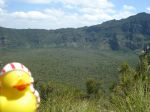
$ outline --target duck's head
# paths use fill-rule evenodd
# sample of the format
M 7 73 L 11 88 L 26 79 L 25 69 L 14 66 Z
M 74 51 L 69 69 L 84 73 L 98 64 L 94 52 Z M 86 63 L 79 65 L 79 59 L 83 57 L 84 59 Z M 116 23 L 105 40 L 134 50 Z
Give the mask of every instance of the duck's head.
M 27 89 L 25 88 L 28 88 L 33 82 L 33 77 L 32 79 L 31 74 L 27 68 L 23 65 L 19 63 L 9 63 L 11 64 L 7 64 L 2 70 L 0 77 L 0 86 L 6 90 L 13 91 L 23 91 Z

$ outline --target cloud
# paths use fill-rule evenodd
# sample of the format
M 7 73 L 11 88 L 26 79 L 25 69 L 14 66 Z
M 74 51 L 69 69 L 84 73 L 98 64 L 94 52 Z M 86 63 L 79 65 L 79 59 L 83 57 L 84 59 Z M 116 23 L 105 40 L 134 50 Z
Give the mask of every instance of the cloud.
M 4 18 L 7 14 L 6 15 L 6 10 L 4 9 L 5 7 L 5 0 L 0 0 L 0 21 L 4 20 L 3 19 L 3 16 Z
M 107 0 L 58 0 L 61 1 L 65 6 L 69 6 L 73 8 L 74 7 L 76 8 L 77 12 L 79 12 L 81 20 L 84 19 L 84 21 L 87 20 L 89 22 L 93 22 L 91 23 L 96 22 L 103 21 L 111 19 L 110 13 L 113 13 L 114 11 L 114 4 L 113 4 Z
M 55 3 L 63 6 L 56 8 L 48 8 L 40 10 L 22 11 L 9 12 L 5 10 L 3 9 L 5 8 L 0 9 L 0 15 L 2 15 L 0 19 L 0 25 L 2 25 L 6 27 L 25 28 L 32 28 L 53 29 L 71 27 L 77 27 L 88 26 L 96 24 L 99 24 L 107 20 L 124 18 L 134 14 L 136 10 L 133 6 L 128 5 L 124 5 L 118 12 L 115 8 L 115 5 L 111 2 L 107 0 L 22 0 L 25 2 L 30 3 L 41 4 L 47 3 L 51 4 Z M 0 1 L 4 1 L 5 0 L 0 0 Z
M 135 10 L 136 8 L 130 5 L 123 5 L 123 9 L 127 11 Z
M 24 0 L 24 2 L 35 4 L 46 4 L 51 2 L 51 0 Z
M 149 11 L 150 11 L 150 7 L 145 8 Z
M 123 5 L 123 8 L 121 10 L 116 12 L 117 13 L 113 15 L 113 18 L 118 19 L 120 19 L 128 17 L 135 14 L 136 10 L 136 8 L 132 6 L 128 5 Z
M 16 18 L 27 19 L 32 19 L 36 20 L 39 19 L 39 20 L 48 18 L 48 15 L 45 14 L 39 11 L 31 11 L 27 12 L 15 12 L 11 13 L 11 16 Z
M 46 3 L 44 4 L 49 3 L 61 3 L 65 5 L 70 5 L 71 7 L 71 5 L 75 6 L 88 7 L 99 7 L 100 6 L 105 7 L 109 5 L 109 6 L 113 6 L 113 4 L 107 0 L 22 0 L 25 2 L 30 3 L 34 4 L 32 3 L 37 4 L 42 4 Z
M 3 8 L 5 5 L 5 1 L 4 0 L 0 0 L 0 8 Z
M 114 6 L 112 3 L 107 0 L 57 0 L 60 2 L 64 4 L 65 5 L 69 5 L 78 6 L 82 8 L 84 7 L 93 8 L 107 8 L 105 7 L 109 8 Z

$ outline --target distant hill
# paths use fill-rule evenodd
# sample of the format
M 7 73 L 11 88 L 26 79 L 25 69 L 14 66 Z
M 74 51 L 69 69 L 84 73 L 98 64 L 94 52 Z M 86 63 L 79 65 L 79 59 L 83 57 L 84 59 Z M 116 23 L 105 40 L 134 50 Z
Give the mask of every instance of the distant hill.
M 34 48 L 61 47 L 65 47 L 86 48 L 106 49 L 117 50 L 136 50 L 141 49 L 149 44 L 150 44 L 150 14 L 144 13 L 139 13 L 139 14 L 132 16 L 129 17 L 125 19 L 108 21 L 101 24 L 88 27 L 76 28 L 69 28 L 53 30 L 35 29 L 16 29 L 6 28 L 0 27 L 0 47 L 3 48 Z

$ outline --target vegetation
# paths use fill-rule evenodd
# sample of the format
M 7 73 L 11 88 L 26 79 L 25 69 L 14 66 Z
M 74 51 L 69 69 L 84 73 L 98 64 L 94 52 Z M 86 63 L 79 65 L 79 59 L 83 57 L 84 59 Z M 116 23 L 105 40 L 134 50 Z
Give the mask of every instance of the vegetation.
M 102 24 L 88 27 L 77 28 L 77 29 L 73 28 L 59 29 L 55 30 L 33 29 L 16 29 L 4 28 L 0 27 L 0 47 L 3 48 L 57 48 L 55 47 L 63 48 L 61 47 L 68 48 L 83 48 L 104 49 L 108 49 L 116 51 L 117 50 L 136 50 L 141 49 L 146 45 L 150 43 L 149 37 L 150 33 L 150 14 L 142 13 L 136 15 L 125 19 L 119 20 L 114 20 L 106 22 Z
M 111 93 L 112 94 L 107 96 L 103 94 L 104 95 L 100 95 L 100 97 L 87 97 L 88 94 L 93 94 L 97 93 L 97 89 L 93 91 L 93 88 L 97 88 L 97 84 L 95 80 L 88 80 L 87 83 L 87 87 L 89 91 L 86 92 L 88 93 L 85 93 L 75 88 L 71 88 L 66 86 L 62 86 L 55 84 L 49 84 L 52 86 L 53 90 L 47 94 L 50 96 L 47 96 L 44 100 L 42 97 L 42 102 L 40 107 L 40 111 L 43 112 L 149 112 L 150 110 L 150 84 L 149 86 L 150 78 L 149 72 L 149 68 L 150 62 L 146 70 L 143 75 L 141 72 L 142 69 L 135 69 L 131 68 L 128 64 L 123 64 L 120 69 L 120 78 L 118 82 L 113 88 Z M 137 68 L 138 68 L 143 65 L 143 61 L 148 62 L 149 58 L 145 59 L 145 54 L 147 58 L 148 57 L 150 56 L 150 53 L 146 54 L 145 53 L 140 56 L 141 57 L 142 57 Z M 39 88 L 42 94 L 43 89 Z M 46 86 L 45 89 L 49 88 L 49 86 Z
M 108 88 L 111 84 L 112 86 L 113 82 L 117 80 L 117 70 L 123 61 L 125 61 L 129 62 L 134 66 L 136 62 L 138 56 L 134 54 L 129 52 L 120 52 L 104 51 L 100 50 L 82 49 L 68 49 L 52 48 L 50 49 L 34 49 L 2 50 L 0 51 L 0 55 L 1 67 L 2 67 L 6 64 L 12 62 L 20 62 L 27 66 L 31 71 L 34 78 L 40 80 L 47 82 L 50 81 L 54 81 L 60 83 L 62 83 L 75 86 L 80 88 L 86 90 L 86 86 L 85 84 L 88 79 L 93 79 L 102 80 L 101 84 L 103 88 Z
M 121 75 L 119 82 L 116 87 L 115 87 L 113 96 L 112 97 L 111 102 L 113 106 L 115 111 L 122 112 L 146 112 L 150 111 L 150 101 L 149 103 L 150 97 L 150 83 L 149 85 L 150 79 L 150 71 L 149 67 L 150 65 L 149 61 L 150 57 L 150 53 L 147 53 L 147 52 L 140 55 L 140 60 L 139 65 L 138 65 L 136 70 L 130 67 L 126 64 L 125 64 L 122 66 L 120 71 Z

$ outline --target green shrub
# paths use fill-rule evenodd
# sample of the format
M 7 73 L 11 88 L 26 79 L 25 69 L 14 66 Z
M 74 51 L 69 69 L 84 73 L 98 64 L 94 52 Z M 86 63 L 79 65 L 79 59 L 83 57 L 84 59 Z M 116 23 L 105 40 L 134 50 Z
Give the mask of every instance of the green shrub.
M 92 96 L 97 98 L 103 95 L 104 90 L 102 88 L 100 81 L 95 80 L 93 79 L 89 79 L 88 81 L 87 79 L 86 86 L 86 90 L 89 97 L 93 97 Z
M 150 63 L 148 62 L 149 58 L 146 56 L 150 54 L 145 53 L 147 54 L 143 53 L 145 54 L 140 55 L 140 60 L 137 69 L 135 70 L 127 65 L 127 64 L 122 65 L 120 72 L 120 78 L 119 82 L 114 89 L 115 90 L 113 94 L 112 95 L 110 102 L 111 102 L 112 109 L 116 112 L 150 112 L 150 82 L 150 68 L 149 70 Z

